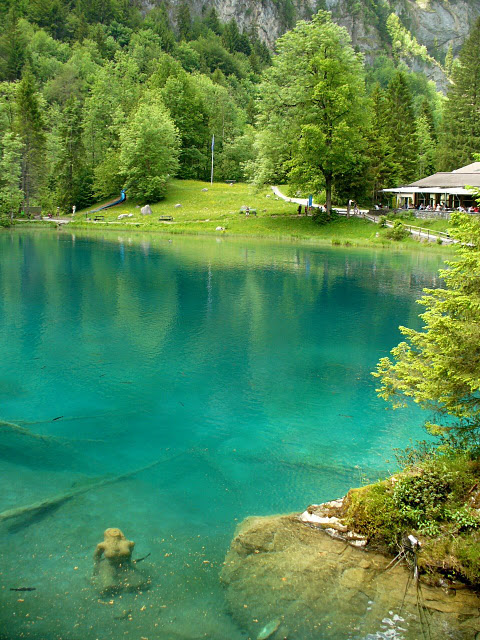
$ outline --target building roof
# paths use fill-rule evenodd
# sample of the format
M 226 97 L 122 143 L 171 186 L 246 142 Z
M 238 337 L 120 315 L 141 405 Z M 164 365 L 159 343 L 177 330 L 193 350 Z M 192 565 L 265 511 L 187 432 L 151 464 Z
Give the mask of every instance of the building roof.
M 468 165 L 453 171 L 453 173 L 469 173 L 480 172 L 480 162 L 475 162 Z
M 382 191 L 401 193 L 439 193 L 471 195 L 471 191 L 467 190 L 467 186 L 480 188 L 480 162 L 475 162 L 451 172 L 439 172 L 398 188 L 385 189 Z
M 409 185 L 411 187 L 419 187 L 426 188 L 430 187 L 437 188 L 454 188 L 458 187 L 464 189 L 467 185 L 476 187 L 480 187 L 480 172 L 468 172 L 458 171 L 456 172 L 440 172 L 414 182 Z

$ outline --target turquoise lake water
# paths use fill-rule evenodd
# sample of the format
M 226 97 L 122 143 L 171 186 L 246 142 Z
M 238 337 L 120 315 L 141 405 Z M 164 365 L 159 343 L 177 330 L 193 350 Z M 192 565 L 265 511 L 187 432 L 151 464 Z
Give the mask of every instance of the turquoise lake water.
M 392 412 L 375 395 L 375 380 L 369 375 L 378 360 L 400 341 L 399 324 L 420 328 L 418 299 L 423 287 L 437 287 L 441 256 L 275 243 L 251 240 L 105 234 L 93 236 L 67 233 L 0 232 L 0 419 L 21 426 L 29 432 L 3 425 L 0 429 L 1 511 L 30 504 L 159 462 L 131 477 L 84 492 L 59 505 L 0 523 L 0 639 L 68 640 L 246 638 L 227 612 L 218 574 L 236 526 L 246 516 L 304 510 L 307 505 L 339 497 L 352 487 L 394 471 L 392 450 L 422 436 L 422 415 L 417 408 Z M 107 527 L 118 527 L 136 544 L 135 557 L 150 555 L 141 566 L 153 578 L 149 590 L 107 598 L 99 596 L 91 582 L 93 552 Z M 32 592 L 10 592 L 10 588 L 33 587 Z

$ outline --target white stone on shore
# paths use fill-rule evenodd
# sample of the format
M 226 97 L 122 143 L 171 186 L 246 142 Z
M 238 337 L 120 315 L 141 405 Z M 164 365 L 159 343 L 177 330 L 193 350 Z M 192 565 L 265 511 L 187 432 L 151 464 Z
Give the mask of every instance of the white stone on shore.
M 343 506 L 344 498 L 340 498 L 335 500 L 334 500 L 324 503 L 323 506 L 329 508 L 335 508 L 339 509 Z M 319 505 L 312 505 L 315 506 L 321 506 Z
M 301 521 L 335 529 L 339 531 L 346 532 L 349 530 L 337 517 L 322 517 L 315 514 L 309 513 L 307 509 L 298 517 Z
M 359 540 L 348 540 L 348 543 L 353 546 L 358 548 L 362 548 L 366 546 L 367 544 L 367 539 L 361 539 L 363 540 L 357 539 Z

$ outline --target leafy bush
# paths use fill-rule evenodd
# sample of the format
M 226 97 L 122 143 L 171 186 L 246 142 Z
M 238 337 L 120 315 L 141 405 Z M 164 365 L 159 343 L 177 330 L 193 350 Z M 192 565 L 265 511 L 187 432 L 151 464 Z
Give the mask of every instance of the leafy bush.
M 404 239 L 409 236 L 409 232 L 405 228 L 402 222 L 397 219 L 394 223 L 393 228 L 389 228 L 387 232 L 386 231 L 386 236 L 391 239 L 396 241 L 400 241 Z
M 323 225 L 333 221 L 338 218 L 338 214 L 337 210 L 333 209 L 331 210 L 330 215 L 325 211 L 318 208 L 317 207 L 312 215 L 312 220 L 319 225 Z
M 480 520 L 476 514 L 472 510 L 465 506 L 458 509 L 445 509 L 444 514 L 446 519 L 458 525 L 458 530 L 463 531 L 469 529 L 474 529 L 478 528 L 480 524 Z
M 412 532 L 422 540 L 421 568 L 425 570 L 436 571 L 451 577 L 463 578 L 475 584 L 480 584 L 480 510 L 476 508 L 480 502 L 480 465 L 478 461 L 470 459 L 467 454 L 460 454 L 449 451 L 435 454 L 430 450 L 422 447 L 422 452 L 425 457 L 403 472 L 385 481 L 350 491 L 345 502 L 345 523 L 354 530 L 364 535 L 377 546 L 384 546 L 395 552 L 406 535 Z M 468 539 L 473 548 L 458 541 Z M 471 493 L 476 487 L 478 492 Z
M 407 475 L 399 479 L 393 490 L 393 501 L 405 518 L 418 525 L 425 518 L 431 518 L 441 516 L 441 508 L 451 490 L 454 478 L 451 473 L 441 471 L 429 463 L 417 475 Z

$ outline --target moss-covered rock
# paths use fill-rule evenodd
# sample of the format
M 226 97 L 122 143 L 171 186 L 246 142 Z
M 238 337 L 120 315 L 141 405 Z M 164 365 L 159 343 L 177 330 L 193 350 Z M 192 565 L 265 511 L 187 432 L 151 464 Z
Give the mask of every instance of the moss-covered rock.
M 345 499 L 344 518 L 348 527 L 366 536 L 370 544 L 374 544 L 378 546 L 394 547 L 402 533 L 398 528 L 398 518 L 391 494 L 391 481 L 388 480 L 350 490 Z
M 407 535 L 413 534 L 422 542 L 422 550 L 418 560 L 420 570 L 433 576 L 460 579 L 475 587 L 480 587 L 480 475 L 478 461 L 469 459 L 466 455 L 429 457 L 384 481 L 349 491 L 344 502 L 343 520 L 349 528 L 367 537 L 369 544 L 397 553 Z

